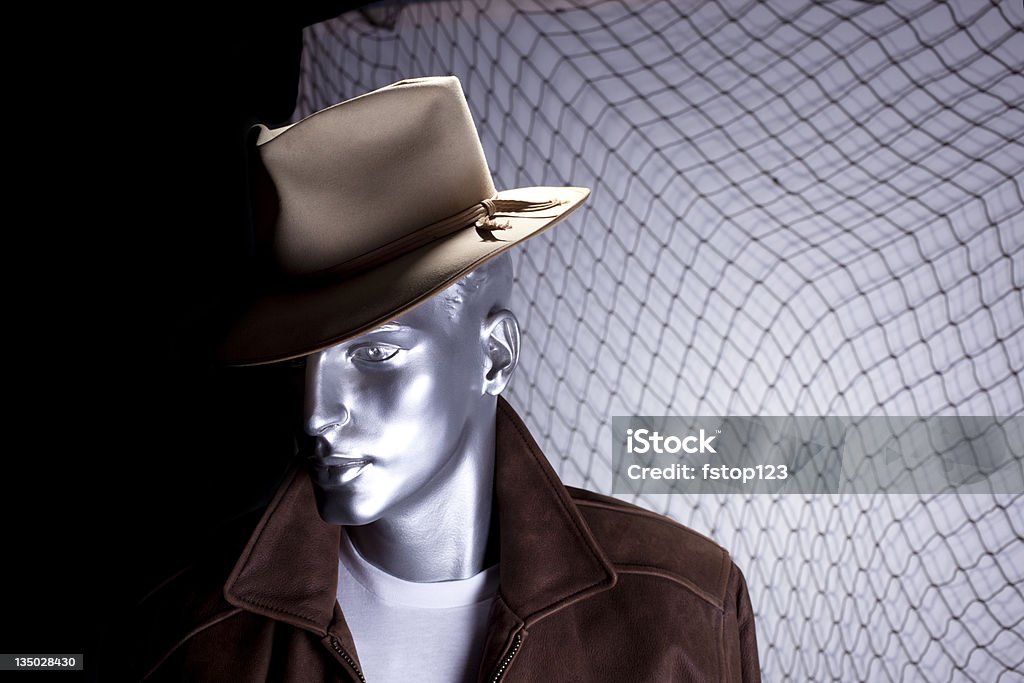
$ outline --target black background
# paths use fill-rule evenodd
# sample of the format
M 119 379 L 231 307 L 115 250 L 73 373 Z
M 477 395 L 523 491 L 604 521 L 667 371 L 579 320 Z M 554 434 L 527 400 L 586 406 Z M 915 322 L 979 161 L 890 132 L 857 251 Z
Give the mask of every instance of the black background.
M 7 404 L 3 521 L 4 591 L 2 653 L 85 652 L 88 678 L 105 678 L 99 648 L 125 619 L 125 609 L 159 579 L 187 560 L 217 528 L 265 501 L 290 456 L 302 385 L 293 368 L 220 370 L 212 358 L 217 336 L 246 282 L 250 243 L 246 174 L 247 131 L 253 123 L 280 124 L 292 114 L 297 93 L 302 27 L 365 3 L 334 1 L 217 16 L 180 3 L 134 15 L 107 15 L 91 6 L 70 12 L 45 6 L 8 24 L 31 45 L 8 59 L 5 163 L 12 182 L 6 189 L 5 249 Z

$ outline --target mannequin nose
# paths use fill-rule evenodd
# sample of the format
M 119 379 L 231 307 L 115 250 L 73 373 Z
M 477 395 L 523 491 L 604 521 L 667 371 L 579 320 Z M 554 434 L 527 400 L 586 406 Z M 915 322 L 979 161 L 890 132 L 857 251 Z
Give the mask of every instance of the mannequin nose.
M 324 362 L 324 354 L 320 353 L 310 357 L 307 366 L 306 384 L 305 391 L 306 409 L 305 432 L 311 436 L 322 436 L 333 429 L 342 427 L 350 421 L 350 413 L 342 398 L 339 378 L 329 372 L 328 364 Z
M 338 403 L 331 411 L 314 411 L 307 420 L 306 431 L 310 436 L 323 436 L 328 432 L 334 429 L 342 427 L 349 422 L 349 414 L 347 408 Z

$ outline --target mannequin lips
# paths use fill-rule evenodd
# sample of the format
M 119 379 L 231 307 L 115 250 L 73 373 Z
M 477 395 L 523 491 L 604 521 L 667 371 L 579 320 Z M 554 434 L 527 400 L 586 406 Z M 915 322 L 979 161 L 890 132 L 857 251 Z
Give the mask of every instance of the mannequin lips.
M 365 456 L 357 456 L 334 453 L 326 456 L 314 456 L 309 458 L 315 469 L 320 470 L 320 476 L 336 484 L 345 484 L 359 476 L 364 470 L 372 465 L 372 459 Z
M 336 452 L 325 455 L 315 455 L 310 459 L 329 465 L 348 464 L 364 462 L 368 462 L 372 459 L 367 456 Z

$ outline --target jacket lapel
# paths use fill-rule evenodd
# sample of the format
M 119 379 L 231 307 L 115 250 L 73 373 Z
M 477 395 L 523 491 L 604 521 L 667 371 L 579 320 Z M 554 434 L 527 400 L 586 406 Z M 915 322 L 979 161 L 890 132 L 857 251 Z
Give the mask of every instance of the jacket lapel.
M 324 635 L 333 617 L 337 591 L 340 527 L 326 523 L 319 517 L 311 482 L 303 466 L 293 468 L 263 515 L 225 584 L 224 593 L 226 600 L 235 606 Z
M 499 397 L 497 414 L 495 488 L 500 534 L 500 592 L 509 609 L 523 620 L 526 627 L 557 610 L 613 586 L 616 578 L 613 567 L 600 549 L 567 491 L 519 417 L 506 401 Z

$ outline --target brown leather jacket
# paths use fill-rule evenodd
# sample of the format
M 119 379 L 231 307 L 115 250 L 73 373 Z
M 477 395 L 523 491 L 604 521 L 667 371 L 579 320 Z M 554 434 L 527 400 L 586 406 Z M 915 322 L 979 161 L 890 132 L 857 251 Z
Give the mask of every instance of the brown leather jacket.
M 577 682 L 760 681 L 753 614 L 743 576 L 726 551 L 708 539 L 668 519 L 614 499 L 563 486 L 517 414 L 500 398 L 497 416 L 496 493 L 500 534 L 500 590 L 493 607 L 478 681 Z M 174 577 L 145 600 L 133 630 L 138 669 L 130 677 L 150 681 L 362 681 L 357 650 L 336 599 L 339 529 L 320 520 L 306 471 L 297 469 L 285 480 L 240 554 L 222 562 L 208 561 Z

